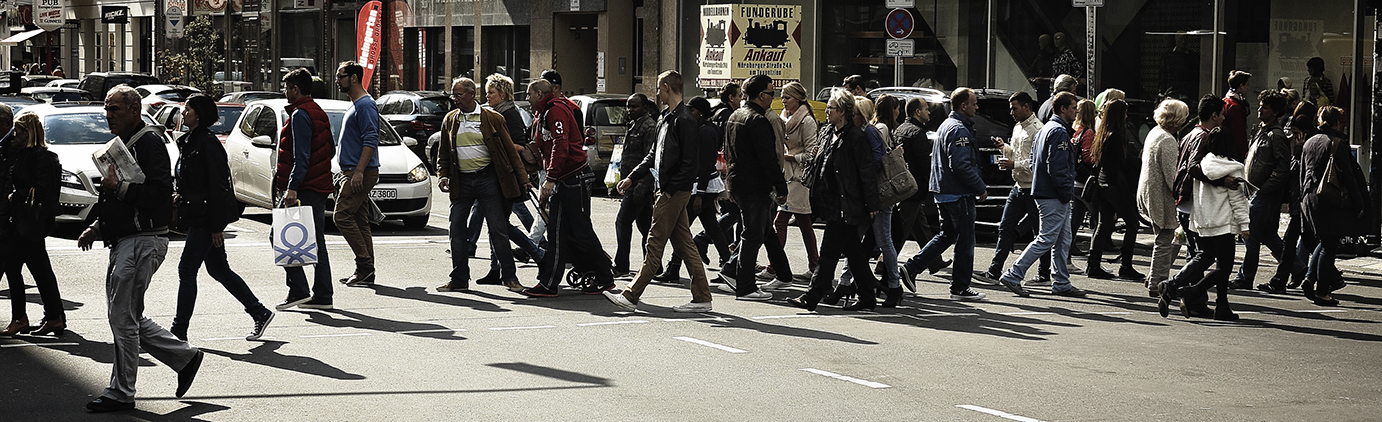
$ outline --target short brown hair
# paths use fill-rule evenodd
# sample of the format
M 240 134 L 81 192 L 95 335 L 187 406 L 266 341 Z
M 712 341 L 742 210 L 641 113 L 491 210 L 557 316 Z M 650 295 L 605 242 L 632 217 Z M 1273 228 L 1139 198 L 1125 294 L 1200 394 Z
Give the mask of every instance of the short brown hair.
M 673 92 L 678 94 L 682 93 L 683 78 L 680 73 L 674 70 L 667 70 L 658 75 L 658 83 L 661 84 L 666 83 Z

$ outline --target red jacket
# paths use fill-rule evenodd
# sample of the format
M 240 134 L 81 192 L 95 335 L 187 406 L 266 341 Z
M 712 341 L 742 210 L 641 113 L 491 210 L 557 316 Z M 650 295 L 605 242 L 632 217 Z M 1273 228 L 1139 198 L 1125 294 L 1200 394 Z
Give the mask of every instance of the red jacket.
M 1239 155 L 1231 158 L 1235 158 L 1241 161 L 1247 154 L 1248 147 L 1247 126 L 1248 113 L 1246 100 L 1234 92 L 1231 92 L 1223 98 L 1225 105 L 1223 112 L 1224 120 L 1223 124 L 1232 135 L 1235 149 Z
M 307 171 L 301 189 L 324 193 L 330 193 L 336 191 L 333 183 L 331 161 L 335 154 L 335 148 L 332 137 L 330 121 L 327 116 L 311 97 L 305 96 L 285 106 L 285 111 L 291 117 L 297 109 L 305 110 L 311 118 L 313 136 Z M 275 179 L 275 185 L 278 190 L 286 190 L 294 164 L 293 143 L 290 117 L 282 128 Z
M 584 137 L 579 131 L 573 110 L 577 110 L 577 105 L 565 97 L 554 96 L 534 104 L 535 113 L 541 117 L 534 120 L 530 138 L 540 145 L 544 167 L 550 180 L 561 181 L 578 174 L 588 168 L 587 157 L 584 147 Z

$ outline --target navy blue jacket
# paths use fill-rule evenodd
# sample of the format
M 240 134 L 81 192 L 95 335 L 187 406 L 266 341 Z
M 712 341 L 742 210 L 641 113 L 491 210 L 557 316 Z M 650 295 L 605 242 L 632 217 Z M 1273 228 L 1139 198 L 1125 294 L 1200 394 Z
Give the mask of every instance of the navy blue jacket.
M 1058 115 L 1052 117 L 1037 134 L 1033 148 L 1033 179 L 1031 193 L 1034 198 L 1057 199 L 1063 203 L 1070 201 L 1074 196 L 1074 187 L 1079 150 L 1072 144 L 1069 125 Z
M 938 140 L 933 147 L 929 188 L 931 192 L 941 194 L 981 196 L 985 191 L 986 186 L 980 174 L 978 161 L 979 152 L 972 135 L 973 119 L 958 112 L 952 111 L 948 118 L 943 122 L 938 131 Z

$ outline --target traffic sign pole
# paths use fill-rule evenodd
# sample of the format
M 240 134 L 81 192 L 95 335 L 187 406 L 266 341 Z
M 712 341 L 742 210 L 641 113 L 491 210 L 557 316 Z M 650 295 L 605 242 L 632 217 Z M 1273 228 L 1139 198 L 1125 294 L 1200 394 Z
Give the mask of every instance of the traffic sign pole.
M 885 20 L 885 30 L 893 40 L 903 40 L 909 38 L 913 31 L 915 26 L 915 21 L 910 11 L 903 8 L 896 8 L 889 12 Z M 899 48 L 895 56 L 895 71 L 894 86 L 902 86 L 905 84 L 903 59 L 904 59 L 904 52 Z

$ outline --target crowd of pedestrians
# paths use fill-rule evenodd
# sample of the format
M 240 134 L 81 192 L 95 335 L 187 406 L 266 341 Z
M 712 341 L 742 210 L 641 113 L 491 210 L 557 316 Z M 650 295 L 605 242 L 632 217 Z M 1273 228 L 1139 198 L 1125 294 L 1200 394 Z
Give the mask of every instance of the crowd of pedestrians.
M 1368 190 L 1343 130 L 1343 111 L 1282 88 L 1246 93 L 1250 73 L 1233 71 L 1227 95 L 1200 98 L 1193 119 L 1185 102 L 1167 98 L 1154 109 L 1155 127 L 1141 140 L 1128 124 L 1129 104 L 1115 88 L 1087 100 L 1072 92 L 1080 81 L 1069 75 L 1056 76 L 1050 99 L 1019 92 L 1007 99 L 1014 124 L 1009 139 L 980 139 L 975 129 L 979 95 L 968 87 L 952 90 L 947 107 L 918 98 L 865 97 L 857 74 L 833 91 L 818 122 L 804 86 L 757 75 L 722 87 L 717 106 L 704 97 L 685 98 L 682 75 L 672 70 L 658 75 L 655 97 L 635 93 L 627 99 L 629 126 L 616 172 L 621 203 L 614 223 L 615 255 L 608 255 L 591 220 L 591 192 L 596 176 L 589 166 L 580 108 L 560 91 L 561 75 L 550 69 L 525 87 L 535 118 L 526 128 L 514 103 L 514 81 L 500 74 L 484 78 L 485 103 L 477 80 L 459 76 L 450 85 L 451 110 L 442 120 L 437 172 L 439 189 L 449 195 L 451 271 L 437 292 L 468 292 L 475 272 L 469 265 L 482 225 L 487 227 L 491 266 L 475 283 L 500 285 L 534 299 L 556 297 L 564 282 L 583 295 L 602 295 L 619 308 L 636 311 L 650 282 L 680 280 L 683 265 L 690 277 L 690 302 L 670 308 L 680 313 L 713 311 L 712 283 L 739 300 L 764 301 L 800 281 L 810 287 L 786 303 L 814 312 L 822 303 L 852 312 L 899 305 L 920 274 L 950 268 L 948 298 L 964 302 L 987 299 L 971 286 L 975 280 L 1003 286 L 1018 296 L 1030 296 L 1029 286 L 1049 286 L 1053 295 L 1078 298 L 1092 293 L 1074 285 L 1071 275 L 1142 282 L 1164 317 L 1175 304 L 1184 316 L 1233 321 L 1229 290 L 1255 288 L 1277 295 L 1299 286 L 1315 305 L 1338 305 L 1331 293 L 1345 286 L 1334 260 L 1344 238 L 1357 236 L 1370 208 Z M 183 113 L 190 131 L 177 140 L 181 158 L 172 169 L 158 127 L 144 126 L 137 91 L 120 85 L 103 102 L 110 131 L 134 153 L 143 181 L 101 178 L 94 222 L 77 240 L 86 251 L 99 239 L 111 250 L 105 285 L 116 354 L 110 387 L 86 408 L 99 412 L 133 408 L 140 349 L 177 371 L 179 398 L 190 388 L 204 354 L 187 342 L 197 295 L 197 272 L 203 267 L 244 307 L 253 325 L 247 341 L 261 338 L 275 316 L 228 265 L 223 232 L 244 210 L 233 195 L 225 149 L 207 129 L 219 118 L 212 99 L 191 96 Z M 299 69 L 283 77 L 287 119 L 280 133 L 275 184 L 280 206 L 310 206 L 319 253 L 310 285 L 303 267 L 286 267 L 286 298 L 274 308 L 333 309 L 333 286 L 325 240 L 324 208 L 335 193 L 334 222 L 354 254 L 354 271 L 338 283 L 364 288 L 377 282 L 368 193 L 378 179 L 379 111 L 361 84 L 362 66 L 349 61 L 336 68 L 335 85 L 352 99 L 336 144 L 326 115 L 309 94 L 313 76 Z M 12 321 L 0 334 L 62 334 L 67 323 L 44 241 L 55 220 L 61 166 L 45 142 L 39 118 L 0 107 L 0 164 L 0 264 L 11 288 Z M 1012 172 L 993 257 L 985 266 L 975 269 L 976 204 L 989 198 L 980 149 L 992 147 L 998 169 Z M 167 254 L 170 229 L 187 233 L 178 270 L 177 312 L 168 330 L 143 315 L 145 291 Z M 21 267 L 33 273 L 44 308 L 43 320 L 32 326 L 26 312 Z M 1263 245 L 1279 263 L 1268 282 L 1254 286 Z M 1137 234 L 1153 234 L 1150 265 L 1134 261 Z M 784 249 L 793 226 L 800 232 L 807 256 L 790 258 Z M 630 266 L 634 227 L 641 233 L 642 263 Z M 536 281 L 517 277 L 516 261 L 536 263 Z M 1092 240 L 1086 253 L 1075 244 L 1088 215 Z M 935 111 L 949 108 L 936 133 L 926 131 Z M 897 255 L 909 238 L 922 247 L 910 258 Z M 1116 272 L 1103 269 L 1104 253 L 1118 251 Z M 1171 272 L 1182 245 L 1188 258 L 1179 271 Z M 1235 273 L 1235 255 L 1241 239 L 1246 257 Z M 719 272 L 711 275 L 710 245 L 714 244 Z M 1285 236 L 1280 236 L 1282 206 L 1289 210 Z M 1254 98 L 1259 124 L 1247 127 Z M 1085 255 L 1083 269 L 1072 265 L 1072 256 Z M 761 249 L 770 265 L 759 266 Z M 539 220 L 527 209 L 535 201 Z

